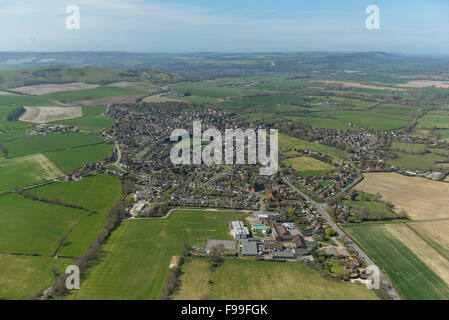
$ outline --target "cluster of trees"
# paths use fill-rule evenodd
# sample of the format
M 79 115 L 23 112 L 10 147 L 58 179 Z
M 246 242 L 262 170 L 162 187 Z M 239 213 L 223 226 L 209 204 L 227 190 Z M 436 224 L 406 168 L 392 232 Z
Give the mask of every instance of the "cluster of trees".
M 8 151 L 1 143 L 0 145 L 0 152 L 3 153 L 5 158 L 9 157 L 8 156 Z
M 113 230 L 114 230 L 119 226 L 123 216 L 125 215 L 125 208 L 124 203 L 120 202 L 110 209 L 108 221 L 104 229 L 100 233 L 86 252 L 85 252 L 78 258 L 74 264 L 78 266 L 81 272 L 85 271 L 91 261 L 92 261 L 96 258 L 101 246 L 108 238 Z M 58 278 L 52 285 L 53 291 L 50 295 L 57 296 L 62 296 L 67 295 L 68 291 L 66 287 L 66 280 L 69 275 L 63 272 Z
M 168 203 L 166 202 L 155 202 L 143 210 L 143 211 L 140 216 L 143 217 L 160 217 L 165 216 L 169 209 Z
M 6 120 L 9 121 L 13 121 L 18 120 L 20 116 L 26 112 L 26 109 L 22 106 L 19 107 L 9 112 L 6 116 Z
M 24 198 L 31 200 L 39 201 L 63 206 L 82 210 L 86 211 L 91 214 L 97 213 L 97 211 L 93 209 L 78 205 L 70 203 L 62 202 L 58 199 L 55 199 L 57 198 L 51 200 L 44 197 L 40 197 L 24 192 L 18 192 L 21 193 Z

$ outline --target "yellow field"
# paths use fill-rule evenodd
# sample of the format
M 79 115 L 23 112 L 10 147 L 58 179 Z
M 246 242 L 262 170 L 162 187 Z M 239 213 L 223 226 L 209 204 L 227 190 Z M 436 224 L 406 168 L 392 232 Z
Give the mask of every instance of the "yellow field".
M 439 253 L 405 224 L 399 223 L 401 224 L 392 224 L 386 225 L 387 230 L 401 241 L 430 268 L 448 284 L 449 284 L 449 260 L 440 255 Z M 413 225 L 420 225 L 423 222 L 418 222 Z
M 330 170 L 334 169 L 334 167 L 326 163 L 316 159 L 309 157 L 299 157 L 295 158 L 287 159 L 286 162 L 295 170 L 299 172 L 302 171 L 323 171 Z
M 417 177 L 409 177 L 394 173 L 365 173 L 363 181 L 356 186 L 356 189 L 373 194 L 379 193 L 384 197 L 381 199 L 391 202 L 394 206 L 396 212 L 400 212 L 403 208 L 413 220 L 428 220 L 449 218 L 449 183 L 433 181 Z
M 409 226 L 414 230 L 419 233 L 424 240 L 429 243 L 444 257 L 449 260 L 449 220 L 440 220 L 436 221 L 422 222 L 413 223 L 409 223 Z

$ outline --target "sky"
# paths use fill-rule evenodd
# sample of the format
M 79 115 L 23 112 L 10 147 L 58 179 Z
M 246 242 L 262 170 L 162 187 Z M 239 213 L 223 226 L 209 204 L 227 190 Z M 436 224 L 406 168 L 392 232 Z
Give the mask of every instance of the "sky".
M 445 0 L 275 0 L 268 1 L 264 0 L 177 0 L 22 0 L 0 0 L 0 51 L 108 51 L 185 53 L 206 51 L 227 52 L 344 51 L 380 51 L 432 55 L 449 55 L 449 1 Z M 66 26 L 66 19 L 71 15 L 65 13 L 68 5 L 78 6 L 80 14 L 80 28 L 69 30 Z M 367 29 L 365 23 L 369 15 L 365 11 L 368 5 L 376 5 L 379 9 L 379 29 Z

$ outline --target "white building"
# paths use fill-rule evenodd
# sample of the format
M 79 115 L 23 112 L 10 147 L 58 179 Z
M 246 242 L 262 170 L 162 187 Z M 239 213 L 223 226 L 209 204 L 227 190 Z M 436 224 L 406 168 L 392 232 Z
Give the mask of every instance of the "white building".
M 248 228 L 244 226 L 243 222 L 241 221 L 232 221 L 228 223 L 230 224 L 229 225 L 232 236 L 233 234 L 234 239 L 244 239 L 248 238 L 250 234 Z

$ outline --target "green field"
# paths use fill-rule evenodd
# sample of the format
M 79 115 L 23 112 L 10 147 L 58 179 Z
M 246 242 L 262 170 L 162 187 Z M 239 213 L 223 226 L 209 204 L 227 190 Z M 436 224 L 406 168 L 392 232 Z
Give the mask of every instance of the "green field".
M 378 225 L 368 225 L 364 226 L 353 226 L 345 227 L 345 231 L 356 241 L 357 241 L 366 252 L 380 268 L 384 270 L 391 279 L 394 285 L 405 299 L 415 299 L 419 300 L 426 299 L 449 299 L 449 289 L 445 282 L 440 278 L 415 255 L 409 248 L 396 238 L 387 230 Z
M 76 134 L 68 133 L 66 134 L 55 134 L 32 136 L 21 137 L 15 140 L 3 143 L 3 145 L 8 151 L 8 157 L 11 158 L 29 154 L 53 151 L 76 147 L 103 143 L 103 139 L 97 136 L 82 133 Z
M 18 106 L 57 106 L 60 105 L 56 102 L 51 100 L 46 97 L 42 96 L 37 96 L 15 95 L 0 95 L 0 105 L 14 105 L 15 107 L 14 108 Z
M 104 144 L 98 144 L 90 146 L 74 148 L 66 150 L 55 151 L 51 152 L 47 152 L 45 155 L 50 159 L 60 168 L 65 172 L 70 173 L 86 164 L 95 163 L 104 159 L 110 156 L 114 145 Z
M 0 298 L 11 299 L 26 299 L 31 298 L 42 289 L 50 285 L 56 278 L 52 271 L 54 267 L 58 273 L 63 273 L 68 265 L 74 264 L 71 259 L 55 259 L 52 257 L 17 256 L 4 254 L 0 254 Z
M 192 299 L 243 300 L 247 299 L 264 300 L 363 300 L 378 299 L 374 292 L 367 289 L 363 284 L 353 284 L 348 282 L 327 280 L 309 266 L 297 263 L 268 262 L 252 260 L 236 260 L 228 259 L 213 272 L 208 259 L 189 259 L 181 268 L 184 273 L 181 277 L 181 288 L 173 298 L 178 299 Z
M 54 100 L 59 101 L 63 103 L 76 101 L 97 99 L 106 97 L 117 96 L 136 95 L 145 93 L 144 91 L 127 88 L 123 88 L 111 86 L 105 86 L 96 88 L 84 90 L 72 91 L 65 91 L 48 94 L 40 96 L 42 98 L 47 99 L 51 101 Z
M 221 98 L 231 96 L 236 96 L 240 94 L 240 90 L 230 87 L 220 86 L 213 82 L 209 81 L 199 81 L 201 82 L 188 83 L 169 86 L 172 90 L 179 94 L 184 94 L 189 93 L 193 96 L 215 98 Z
M 421 154 L 427 152 L 427 147 L 423 144 L 411 143 L 393 142 L 391 148 L 393 150 L 395 150 L 409 153 L 414 154 Z
M 338 159 L 345 160 L 349 154 L 345 151 L 332 147 L 296 138 L 283 134 L 279 134 L 279 147 L 281 151 L 286 151 L 291 149 L 304 150 L 310 150 L 317 151 Z
M 437 110 L 432 110 L 434 111 L 429 111 L 425 116 L 419 119 L 418 126 L 425 128 L 432 128 L 449 129 L 449 111 Z
M 204 246 L 207 238 L 229 239 L 228 230 L 228 221 L 243 217 L 243 213 L 233 212 L 212 212 L 189 210 L 180 210 L 172 213 L 171 218 L 160 220 L 136 220 L 124 222 L 112 235 L 108 241 L 102 248 L 103 253 L 98 262 L 92 267 L 81 285 L 81 289 L 69 297 L 75 299 L 156 299 L 160 297 L 162 288 L 169 269 L 168 269 L 172 256 L 181 254 L 183 242 L 187 241 L 196 246 Z
M 60 238 L 70 231 L 81 219 L 88 215 L 85 211 L 42 202 L 25 199 L 17 194 L 11 194 L 0 197 L 0 251 L 11 253 L 29 253 L 51 255 L 57 247 Z
M 407 153 L 398 152 L 398 157 L 394 159 L 388 159 L 386 162 L 387 165 L 393 165 L 399 168 L 426 170 L 430 168 L 437 162 L 444 162 L 447 157 L 432 153 L 428 153 L 421 155 L 415 155 Z
M 50 180 L 63 175 L 63 173 L 49 160 L 41 154 L 36 154 L 10 159 L 0 159 L 0 193 L 10 191 L 13 189 L 32 185 L 40 182 L 44 179 Z
M 336 168 L 322 161 L 309 157 L 299 157 L 295 158 L 289 158 L 283 162 L 289 165 L 302 176 L 308 176 L 321 175 L 328 171 L 335 169 Z
M 76 126 L 80 131 L 89 132 L 94 132 L 92 133 L 100 132 L 114 125 L 114 121 L 113 120 L 101 114 L 106 111 L 106 106 L 90 106 L 88 107 L 82 107 L 82 117 L 73 119 L 59 121 L 54 123 L 58 124 L 70 126 Z
M 57 253 L 61 255 L 79 256 L 87 249 L 102 229 L 106 224 L 108 217 L 108 209 L 120 200 L 121 194 L 121 187 L 120 182 L 117 178 L 101 174 L 96 176 L 84 178 L 81 180 L 73 183 L 67 182 L 62 182 L 33 189 L 29 192 L 34 195 L 51 199 L 55 198 L 63 202 L 71 203 L 93 209 L 98 212 L 85 218 L 81 222 L 70 234 L 63 245 Z
M 0 105 L 0 130 L 15 128 L 19 128 L 29 126 L 29 124 L 17 120 L 15 121 L 8 121 L 7 122 L 6 117 L 9 113 L 17 108 L 16 106 L 4 106 Z M 5 96 L 0 96 L 0 98 Z

